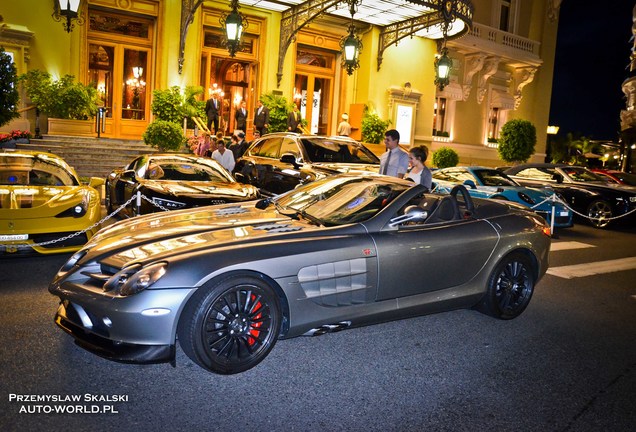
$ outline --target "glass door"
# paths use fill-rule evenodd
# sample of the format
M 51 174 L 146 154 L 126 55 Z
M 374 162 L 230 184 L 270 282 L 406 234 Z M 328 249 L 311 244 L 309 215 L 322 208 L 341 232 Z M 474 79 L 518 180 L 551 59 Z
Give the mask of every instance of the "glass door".
M 101 133 L 102 136 L 136 139 L 140 139 L 147 126 L 150 114 L 149 105 L 151 91 L 150 84 L 152 57 L 152 46 L 154 23 L 152 18 L 121 14 L 90 8 L 89 13 L 88 54 L 88 82 L 95 86 L 100 96 L 105 112 L 104 128 Z
M 123 137 L 130 136 L 140 136 L 147 125 L 148 111 L 148 95 L 146 78 L 149 73 L 148 64 L 149 50 L 132 48 L 119 45 L 109 45 L 101 43 L 89 43 L 89 80 L 96 86 L 106 112 L 107 126 L 103 134 L 107 136 Z
M 301 117 L 307 121 L 306 128 L 310 134 L 322 135 L 328 135 L 332 88 L 332 78 L 316 76 L 312 74 L 305 74 L 297 73 L 295 77 L 294 101 L 299 107 Z

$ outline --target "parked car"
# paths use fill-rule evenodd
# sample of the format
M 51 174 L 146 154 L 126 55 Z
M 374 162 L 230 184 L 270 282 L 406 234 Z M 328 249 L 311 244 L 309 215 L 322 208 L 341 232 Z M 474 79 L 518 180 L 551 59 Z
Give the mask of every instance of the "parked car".
M 532 188 L 521 186 L 508 176 L 497 169 L 475 166 L 469 167 L 455 167 L 436 170 L 432 174 L 436 192 L 449 193 L 456 184 L 462 184 L 467 187 L 469 194 L 473 197 L 507 200 L 519 203 L 530 208 L 545 218 L 550 224 L 552 217 L 552 212 L 554 203 L 554 227 L 571 227 L 573 223 L 573 213 L 564 205 L 552 199 L 553 192 L 549 191 L 544 188 Z
M 139 208 L 136 201 L 131 202 L 118 213 L 122 216 L 129 217 L 161 211 L 254 200 L 260 197 L 259 191 L 254 186 L 238 183 L 228 171 L 213 159 L 184 154 L 168 153 L 144 155 L 136 158 L 122 169 L 111 172 L 106 179 L 106 205 L 109 213 L 126 203 L 139 192 L 151 201 L 142 199 Z
M 13 150 L 5 149 L 0 151 L 0 254 L 51 254 L 77 251 L 99 229 L 97 225 L 101 218 L 100 203 L 100 193 L 95 189 L 103 184 L 103 179 L 91 178 L 88 186 L 81 183 L 74 169 L 60 157 L 50 153 L 24 150 Z
M 212 372 L 231 375 L 252 368 L 265 358 L 278 340 L 303 335 L 315 335 L 388 320 L 460 308 L 476 308 L 499 319 L 513 319 L 529 305 L 535 285 L 547 270 L 550 244 L 549 227 L 541 216 L 513 203 L 474 199 L 459 185 L 450 195 L 428 194 L 422 185 L 377 174 L 341 174 L 312 182 L 280 196 L 252 202 L 173 211 L 120 221 L 100 231 L 82 250 L 73 255 L 52 280 L 48 290 L 61 301 L 54 321 L 85 349 L 112 360 L 127 362 L 174 362 L 176 342 L 195 363 Z
M 627 173 L 617 170 L 600 169 L 591 169 L 591 171 L 601 176 L 605 180 L 609 182 L 621 185 L 632 186 L 636 186 L 636 175 L 634 174 Z
M 361 143 L 346 137 L 333 137 L 295 134 L 296 133 L 276 133 L 267 135 L 255 141 L 241 158 L 237 162 L 233 172 L 238 180 L 255 185 L 264 192 L 271 194 L 279 194 L 293 189 L 299 185 L 342 172 L 363 171 L 378 172 L 380 162 L 378 157 Z
M 636 207 L 636 188 L 608 184 L 603 178 L 584 167 L 561 164 L 524 164 L 508 169 L 505 173 L 523 185 L 535 187 L 547 186 L 558 192 L 572 209 L 581 214 L 594 226 L 598 228 L 605 228 L 616 217 L 627 214 L 634 215 L 633 211 Z

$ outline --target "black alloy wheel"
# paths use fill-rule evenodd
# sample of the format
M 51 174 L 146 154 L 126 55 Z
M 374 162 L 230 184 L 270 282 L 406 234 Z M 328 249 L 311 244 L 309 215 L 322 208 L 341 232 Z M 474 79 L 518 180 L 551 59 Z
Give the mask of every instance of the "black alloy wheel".
M 250 276 L 234 276 L 216 283 L 208 288 L 202 287 L 186 307 L 183 313 L 178 332 L 179 342 L 185 353 L 198 365 L 210 371 L 220 374 L 233 374 L 245 371 L 257 365 L 267 356 L 277 341 L 281 326 L 281 311 L 278 298 L 272 289 L 260 279 Z
M 525 309 L 529 303 L 534 291 L 535 283 L 535 279 L 531 261 L 527 256 L 519 252 L 514 252 L 504 258 L 497 266 L 491 275 L 489 279 L 487 292 L 479 308 L 488 314 L 501 319 L 512 319 L 520 315 Z

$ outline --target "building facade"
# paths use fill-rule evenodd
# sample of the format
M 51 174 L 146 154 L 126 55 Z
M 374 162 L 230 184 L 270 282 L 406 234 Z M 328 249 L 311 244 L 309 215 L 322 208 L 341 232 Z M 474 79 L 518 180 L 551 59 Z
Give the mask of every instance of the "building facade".
M 242 47 L 232 58 L 223 44 L 221 19 L 229 12 L 229 2 L 189 0 L 82 0 L 80 17 L 69 34 L 51 15 L 38 0 L 5 3 L 0 10 L 0 44 L 13 56 L 19 74 L 35 68 L 47 71 L 56 78 L 69 73 L 82 82 L 95 84 L 107 110 L 103 137 L 139 139 L 152 118 L 150 109 L 152 90 L 201 85 L 208 95 L 222 93 L 222 126 L 227 133 L 234 129 L 234 111 L 243 100 L 252 114 L 260 94 L 275 92 L 298 104 L 312 134 L 335 134 L 341 113 L 348 112 L 354 138 L 360 139 L 363 107 L 368 106 L 400 131 L 403 145 L 427 145 L 432 152 L 445 145 L 458 151 L 461 164 L 499 165 L 495 142 L 505 121 L 520 117 L 536 125 L 538 142 L 533 160 L 544 161 L 545 150 L 557 29 L 559 0 L 475 0 L 471 31 L 446 43 L 453 63 L 450 82 L 441 92 L 434 84 L 435 72 L 433 64 L 440 43 L 417 32 L 387 44 L 387 27 L 368 20 L 354 22 L 363 44 L 359 67 L 349 76 L 341 64 L 341 42 L 351 18 L 346 18 L 347 3 L 319 1 L 293 2 L 240 1 L 240 10 L 248 20 Z M 25 126 L 34 130 L 35 115 L 24 96 L 21 103 L 23 117 L 2 129 Z M 306 10 L 313 11 L 323 6 L 332 8 L 308 20 Z M 248 137 L 253 130 L 251 113 L 247 125 Z M 46 123 L 43 119 L 39 127 L 46 133 Z M 390 13 L 399 13 L 402 7 L 398 5 Z M 366 0 L 362 0 L 357 9 L 363 10 Z M 372 5 L 386 0 L 373 0 Z

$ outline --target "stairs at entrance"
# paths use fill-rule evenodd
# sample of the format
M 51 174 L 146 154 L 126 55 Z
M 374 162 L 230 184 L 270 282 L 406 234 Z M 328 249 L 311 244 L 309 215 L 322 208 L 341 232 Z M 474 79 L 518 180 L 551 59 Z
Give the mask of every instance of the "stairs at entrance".
M 114 169 L 122 168 L 139 155 L 158 152 L 158 150 L 145 144 L 144 141 L 102 138 L 60 136 L 44 135 L 43 139 L 31 139 L 30 144 L 18 144 L 16 148 L 26 150 L 44 151 L 58 155 L 74 168 L 80 177 L 97 177 L 104 178 Z

